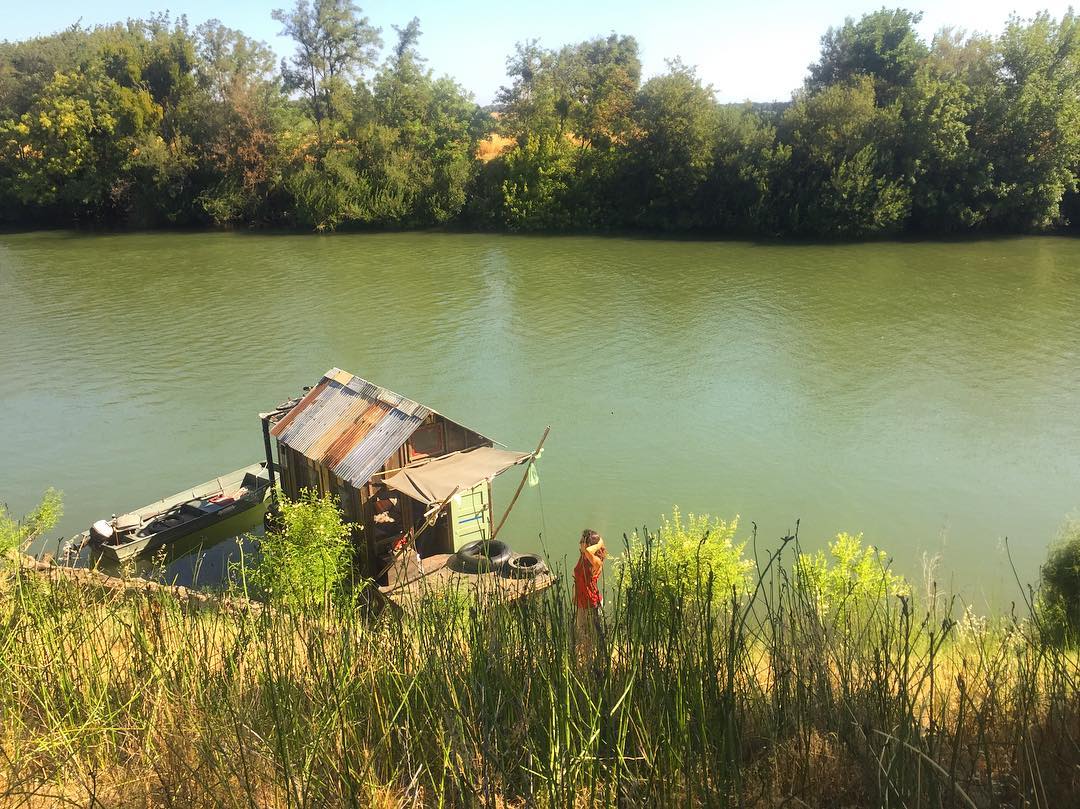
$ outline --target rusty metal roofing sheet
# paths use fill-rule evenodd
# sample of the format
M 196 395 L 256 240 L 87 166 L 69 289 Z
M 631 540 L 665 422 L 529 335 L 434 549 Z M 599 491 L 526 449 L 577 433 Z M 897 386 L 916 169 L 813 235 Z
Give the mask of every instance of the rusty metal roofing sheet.
M 338 476 L 349 481 L 355 486 L 367 481 L 383 466 L 390 454 L 404 444 L 412 434 L 419 427 L 426 415 L 411 415 L 399 409 L 393 409 L 332 469 Z
M 307 394 L 286 414 L 272 427 L 271 431 L 272 435 L 279 437 L 284 430 L 302 413 L 325 387 L 328 381 L 324 378 L 314 389 Z
M 363 485 L 410 436 L 433 411 L 418 403 L 336 368 L 330 370 L 323 378 L 271 431 L 282 443 L 329 469 L 355 487 Z
M 380 402 L 370 404 L 362 400 L 360 404 L 361 411 L 354 423 L 329 444 L 323 456 L 331 468 L 337 466 L 343 459 L 387 414 L 390 410 L 389 406 Z

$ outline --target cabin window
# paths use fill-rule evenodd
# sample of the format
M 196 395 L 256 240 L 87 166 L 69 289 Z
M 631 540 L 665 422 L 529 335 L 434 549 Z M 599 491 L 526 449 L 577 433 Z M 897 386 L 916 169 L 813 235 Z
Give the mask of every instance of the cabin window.
M 446 438 L 445 443 L 445 452 L 453 452 L 463 450 L 467 447 L 466 433 L 465 429 L 458 425 L 451 423 L 446 423 L 444 429 Z
M 410 457 L 414 459 L 423 458 L 445 454 L 446 450 L 446 443 L 442 423 L 436 422 L 422 426 L 415 431 L 409 441 Z

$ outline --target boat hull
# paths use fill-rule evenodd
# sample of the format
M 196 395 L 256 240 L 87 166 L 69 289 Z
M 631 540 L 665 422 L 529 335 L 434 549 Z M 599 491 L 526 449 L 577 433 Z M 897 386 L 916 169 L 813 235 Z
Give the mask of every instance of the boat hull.
M 95 545 L 103 557 L 117 563 L 121 563 L 151 554 L 163 547 L 181 539 L 209 528 L 218 523 L 249 510 L 260 504 L 264 498 L 257 500 L 237 501 L 237 508 L 194 520 L 171 532 L 164 532 L 117 546 L 102 544 Z
M 135 512 L 143 521 L 143 527 L 131 538 L 116 544 L 104 541 L 93 531 L 83 534 L 102 557 L 116 563 L 122 563 L 151 554 L 180 539 L 205 530 L 217 524 L 253 508 L 264 502 L 270 491 L 268 478 L 261 475 L 266 472 L 265 463 L 257 463 L 232 472 L 196 487 L 142 508 Z M 154 522 L 185 503 L 205 500 L 210 508 L 209 498 L 226 493 L 229 486 L 237 485 L 246 480 L 251 480 L 254 475 L 255 486 L 226 505 L 214 507 L 212 512 L 200 514 L 173 526 L 164 526 L 154 531 Z

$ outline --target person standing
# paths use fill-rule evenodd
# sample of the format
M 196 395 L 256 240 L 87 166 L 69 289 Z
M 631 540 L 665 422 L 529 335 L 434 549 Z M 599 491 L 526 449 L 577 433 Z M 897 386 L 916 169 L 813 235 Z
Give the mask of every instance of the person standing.
M 598 663 L 597 651 L 603 637 L 601 617 L 602 597 L 598 585 L 607 553 L 603 538 L 594 530 L 586 529 L 582 534 L 579 545 L 580 557 L 573 571 L 576 614 L 575 623 L 575 636 L 580 661 Z

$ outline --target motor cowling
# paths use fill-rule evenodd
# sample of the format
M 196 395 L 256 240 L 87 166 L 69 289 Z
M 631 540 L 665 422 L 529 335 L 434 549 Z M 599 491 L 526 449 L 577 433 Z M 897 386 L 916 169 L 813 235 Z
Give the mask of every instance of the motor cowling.
M 111 540 L 115 533 L 113 528 L 107 520 L 98 520 L 92 525 L 90 530 L 92 537 L 100 542 L 107 542 Z

